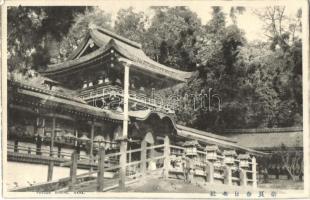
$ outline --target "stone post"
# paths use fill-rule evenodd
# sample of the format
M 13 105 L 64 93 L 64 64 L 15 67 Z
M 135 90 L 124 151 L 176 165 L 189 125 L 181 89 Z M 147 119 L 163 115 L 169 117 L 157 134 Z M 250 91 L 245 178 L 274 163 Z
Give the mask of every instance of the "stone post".
M 231 167 L 226 165 L 224 171 L 225 169 L 224 176 L 224 183 L 228 185 L 232 185 L 232 171 Z
M 170 140 L 167 134 L 164 139 L 164 178 L 166 178 L 166 180 L 169 176 L 170 160 Z
M 146 168 L 147 152 L 147 148 L 146 150 L 147 145 L 146 141 L 143 139 L 141 143 L 141 157 L 140 155 L 141 159 L 141 172 L 143 176 L 146 172 Z
M 70 174 L 70 183 L 69 188 L 70 190 L 74 190 L 74 186 L 76 183 L 77 167 L 77 159 L 78 157 L 76 151 L 74 151 L 71 155 L 71 159 Z
M 256 166 L 257 168 L 256 164 L 257 166 L 256 159 L 253 155 L 252 160 L 252 172 L 253 186 L 255 188 L 257 188 L 257 171 Z

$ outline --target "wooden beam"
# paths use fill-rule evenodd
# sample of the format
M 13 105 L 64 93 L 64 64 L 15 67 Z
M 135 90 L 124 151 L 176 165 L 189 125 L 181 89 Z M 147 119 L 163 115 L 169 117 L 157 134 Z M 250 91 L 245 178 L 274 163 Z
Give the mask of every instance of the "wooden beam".
M 87 124 L 92 125 L 93 124 L 97 127 L 102 127 L 105 125 L 102 123 L 98 122 L 94 121 L 96 122 L 88 121 Z
M 54 116 L 52 119 L 52 128 L 51 137 L 50 150 L 50 154 L 51 158 L 53 156 L 54 148 L 55 130 L 56 132 L 56 119 Z
M 49 117 L 54 117 L 58 118 L 72 121 L 76 121 L 76 119 L 70 116 L 65 115 L 61 114 L 51 113 L 45 113 L 47 114 L 42 114 L 42 116 Z
M 22 111 L 28 112 L 34 114 L 39 114 L 32 109 L 33 108 L 18 105 L 10 104 L 9 103 L 9 108 L 10 108 Z
M 93 162 L 93 156 L 94 136 L 95 126 L 95 122 L 93 119 L 91 126 L 91 134 L 90 143 L 91 141 L 90 146 L 90 163 L 92 166 Z M 92 167 L 90 169 L 92 172 Z
M 129 67 L 131 64 L 130 62 L 126 62 L 124 68 L 124 110 L 123 117 L 124 115 L 123 124 L 123 134 L 121 139 L 120 150 L 121 153 L 120 158 L 120 177 L 119 186 L 121 191 L 125 191 L 126 172 L 127 152 L 127 146 L 128 126 L 128 110 L 129 86 Z
M 56 123 L 56 119 L 54 116 L 52 119 L 52 131 L 51 135 L 50 152 L 50 157 L 53 157 L 54 151 L 54 139 L 55 135 Z M 52 180 L 53 174 L 54 161 L 50 160 L 52 161 L 49 161 L 48 170 L 48 175 L 47 180 L 50 181 Z

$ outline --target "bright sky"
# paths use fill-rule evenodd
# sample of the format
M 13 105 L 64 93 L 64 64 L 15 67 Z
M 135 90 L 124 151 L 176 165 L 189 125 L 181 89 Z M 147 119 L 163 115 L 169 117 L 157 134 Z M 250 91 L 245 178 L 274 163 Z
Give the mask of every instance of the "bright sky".
M 151 9 L 148 7 L 153 6 L 166 5 L 170 6 L 183 5 L 187 6 L 194 12 L 196 12 L 204 24 L 211 19 L 212 5 L 208 4 L 208 2 L 204 1 L 181 2 L 183 3 L 181 5 L 179 0 L 177 4 L 173 4 L 173 1 L 161 1 L 160 3 L 155 1 L 143 1 L 143 3 L 140 1 L 107 1 L 103 6 L 99 7 L 108 12 L 112 13 L 112 18 L 115 19 L 119 9 L 128 8 L 132 6 L 136 11 L 142 11 L 148 15 L 152 15 Z M 255 5 L 255 7 L 251 7 L 245 6 L 246 10 L 242 15 L 238 15 L 237 20 L 238 26 L 245 31 L 245 34 L 248 41 L 258 40 L 257 39 L 261 40 L 265 39 L 264 33 L 262 28 L 263 23 L 252 11 L 262 8 L 261 4 L 260 6 Z M 291 4 L 287 6 L 285 11 L 287 15 L 291 16 L 295 16 L 299 7 L 297 4 Z M 227 24 L 232 24 L 229 16 L 230 6 L 224 5 L 223 4 L 223 8 L 226 15 L 227 20 Z

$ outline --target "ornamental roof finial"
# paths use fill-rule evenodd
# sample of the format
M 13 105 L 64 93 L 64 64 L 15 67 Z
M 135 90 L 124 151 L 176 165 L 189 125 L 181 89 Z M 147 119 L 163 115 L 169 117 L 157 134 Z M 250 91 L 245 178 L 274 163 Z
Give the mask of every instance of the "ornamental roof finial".
M 96 29 L 97 27 L 97 25 L 92 22 L 89 22 L 88 27 L 90 29 Z

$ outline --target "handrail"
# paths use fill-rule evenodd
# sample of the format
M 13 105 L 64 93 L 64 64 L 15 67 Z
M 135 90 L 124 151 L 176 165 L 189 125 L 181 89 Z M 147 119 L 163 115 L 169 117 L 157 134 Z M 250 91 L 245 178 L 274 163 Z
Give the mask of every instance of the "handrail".
M 149 95 L 143 93 L 138 91 L 133 90 L 129 90 L 129 98 L 135 101 L 153 106 L 154 107 L 158 107 L 166 109 L 172 109 L 175 107 L 173 103 L 170 103 L 169 99 L 168 99 L 157 94 L 154 98 L 150 98 Z M 103 94 L 110 95 L 116 95 L 123 96 L 124 92 L 122 87 L 113 85 L 103 85 L 105 86 L 100 86 L 96 88 L 92 88 L 80 91 L 80 95 L 79 96 L 84 99 L 89 98 L 98 98 L 102 96 Z
M 87 176 L 92 175 L 98 173 L 98 170 L 95 171 L 89 172 L 88 172 L 81 174 L 77 175 L 76 178 L 80 178 L 84 176 Z
M 164 147 L 165 145 L 163 143 L 162 145 L 158 145 L 154 146 L 146 147 L 147 150 L 151 149 L 155 149 Z
M 130 166 L 135 165 L 142 163 L 142 161 L 140 159 L 139 161 L 135 161 L 128 163 L 126 163 L 126 166 Z
M 202 154 L 207 155 L 207 153 L 202 151 L 197 150 L 197 154 L 198 153 Z
M 126 151 L 128 153 L 126 154 L 132 153 L 139 152 L 143 149 L 140 148 L 139 149 L 135 149 Z
M 72 153 L 64 152 L 60 152 L 60 155 L 59 152 L 56 150 L 51 150 L 53 151 L 46 149 L 44 149 L 40 148 L 42 149 L 32 147 L 22 146 L 18 145 L 17 148 L 18 151 L 28 151 L 30 150 L 32 152 L 37 152 L 49 154 L 53 153 L 51 154 L 55 155 L 59 155 L 67 157 L 69 156 L 70 158 L 71 154 Z M 15 145 L 8 144 L 7 147 L 8 149 L 12 149 L 15 150 Z M 83 155 L 82 156 L 83 158 Z
M 109 157 L 120 156 L 121 154 L 121 152 L 117 152 L 117 153 L 106 154 L 105 157 Z
M 181 147 L 173 145 L 169 145 L 171 149 L 172 148 L 177 149 L 185 150 L 185 148 L 183 147 Z
M 115 165 L 117 166 L 107 167 L 109 168 L 104 168 L 104 171 L 108 171 L 120 168 L 122 166 L 118 165 Z
M 150 161 L 157 160 L 164 158 L 165 158 L 164 154 L 163 156 L 160 156 L 146 159 L 146 161 Z

